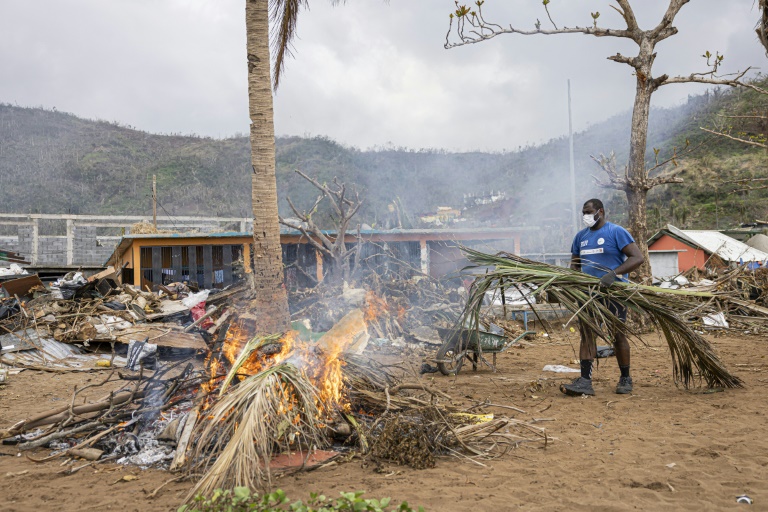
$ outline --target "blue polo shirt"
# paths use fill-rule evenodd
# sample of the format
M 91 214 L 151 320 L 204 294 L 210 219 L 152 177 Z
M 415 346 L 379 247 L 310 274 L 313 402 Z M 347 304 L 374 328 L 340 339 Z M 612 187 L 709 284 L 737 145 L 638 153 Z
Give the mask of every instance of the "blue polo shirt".
M 592 276 L 601 277 L 610 270 L 616 269 L 626 260 L 626 256 L 621 252 L 625 247 L 635 241 L 629 232 L 621 226 L 606 222 L 598 231 L 586 227 L 575 236 L 571 250 L 572 254 L 581 259 L 581 271 Z M 627 281 L 626 277 L 622 276 L 622 281 Z

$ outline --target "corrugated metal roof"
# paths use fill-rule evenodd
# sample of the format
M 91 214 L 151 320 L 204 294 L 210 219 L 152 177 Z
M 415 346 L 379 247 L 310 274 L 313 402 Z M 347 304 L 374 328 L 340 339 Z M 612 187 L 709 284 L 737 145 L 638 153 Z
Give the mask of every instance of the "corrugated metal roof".
M 768 260 L 768 253 L 753 248 L 744 243 L 717 231 L 703 230 L 682 230 L 668 224 L 667 228 L 669 232 L 698 246 L 710 253 L 716 254 L 725 261 L 731 262 L 748 261 L 758 261 L 763 262 Z

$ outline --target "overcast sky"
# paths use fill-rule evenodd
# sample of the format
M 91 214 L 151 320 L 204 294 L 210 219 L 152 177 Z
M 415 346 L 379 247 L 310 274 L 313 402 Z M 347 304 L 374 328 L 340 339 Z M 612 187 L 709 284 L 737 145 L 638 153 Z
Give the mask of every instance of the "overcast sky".
M 322 135 L 361 149 L 391 145 L 413 148 L 442 148 L 450 150 L 512 150 L 568 133 L 566 79 L 571 78 L 576 131 L 631 108 L 635 81 L 628 66 L 605 60 L 617 51 L 634 56 L 633 45 L 623 40 L 578 35 L 534 36 L 504 35 L 483 43 L 447 50 L 443 47 L 453 0 L 351 0 L 338 8 L 323 0 L 311 0 L 311 9 L 300 14 L 294 60 L 290 59 L 274 104 L 277 135 Z M 248 131 L 244 12 L 244 0 L 1 0 L 0 5 L 0 102 L 57 109 L 85 117 L 115 121 L 151 132 L 195 134 L 225 137 Z M 700 55 L 706 50 L 725 53 L 724 73 L 768 62 L 753 33 L 757 14 L 754 0 L 692 0 L 681 12 L 676 23 L 681 33 L 660 44 L 654 73 L 684 74 L 705 69 Z M 601 11 L 600 26 L 622 28 L 620 16 L 603 0 L 551 0 L 550 9 L 558 25 L 588 25 L 591 11 Z M 532 29 L 535 19 L 546 20 L 540 0 L 487 0 L 484 7 L 487 19 Z M 703 91 L 703 85 L 669 85 L 654 95 L 654 105 L 669 106 L 685 101 L 687 95 Z M 637 15 L 643 28 L 657 24 L 668 0 L 635 0 Z

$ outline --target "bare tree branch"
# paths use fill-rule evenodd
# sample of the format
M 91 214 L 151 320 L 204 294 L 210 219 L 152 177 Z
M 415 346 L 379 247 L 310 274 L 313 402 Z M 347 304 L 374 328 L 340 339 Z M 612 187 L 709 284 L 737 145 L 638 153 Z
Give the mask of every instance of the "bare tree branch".
M 328 255 L 331 252 L 319 242 L 312 237 L 307 229 L 300 225 L 296 225 L 287 221 L 283 217 L 279 216 L 278 219 L 280 224 L 290 228 L 295 229 L 301 232 L 304 237 L 306 237 L 309 243 L 318 250 Z
M 756 115 L 734 115 L 720 114 L 716 114 L 717 117 L 722 117 L 730 119 L 751 119 L 768 120 L 768 116 Z
M 641 65 L 636 57 L 628 57 L 624 56 L 619 53 L 615 54 L 617 55 L 607 57 L 607 59 L 619 63 L 623 63 L 629 65 L 635 69 L 639 69 Z
M 348 197 L 348 190 L 346 184 L 339 182 L 335 176 L 332 181 L 332 185 L 322 184 L 316 179 L 305 174 L 299 170 L 294 170 L 321 192 L 309 212 L 300 212 L 295 206 L 290 198 L 287 199 L 289 206 L 300 222 L 298 225 L 280 217 L 279 222 L 284 225 L 298 230 L 308 239 L 309 243 L 324 255 L 328 257 L 331 262 L 331 274 L 347 280 L 350 275 L 350 256 L 359 250 L 359 243 L 357 248 L 347 249 L 345 241 L 351 219 L 357 214 L 363 203 L 359 197 L 359 193 L 353 189 L 354 198 Z M 321 201 L 327 197 L 335 215 L 335 234 L 331 235 L 316 224 L 313 218 Z
M 743 71 L 735 73 L 733 78 L 708 78 L 700 75 L 705 75 L 709 73 L 693 73 L 687 76 L 679 76 L 667 78 L 657 86 L 667 85 L 677 83 L 700 83 L 712 85 L 723 85 L 733 87 L 742 86 L 756 91 L 763 94 L 768 94 L 768 90 L 763 89 L 747 82 L 742 81 L 742 78 L 753 68 L 749 67 Z
M 685 182 L 683 179 L 674 175 L 659 176 L 652 178 L 648 178 L 646 186 L 648 190 L 657 186 L 665 184 L 670 184 L 674 183 L 677 184 Z
M 652 167 L 646 169 L 645 175 L 647 179 L 651 172 L 672 163 L 677 167 L 677 161 L 681 156 L 693 153 L 706 144 L 709 140 L 709 139 L 702 141 L 694 147 L 690 146 L 689 142 L 686 138 L 686 143 L 682 153 L 678 155 L 677 146 L 673 147 L 672 155 L 668 158 L 662 161 L 657 160 L 659 151 L 654 147 L 654 152 L 656 156 L 655 163 Z M 683 181 L 668 181 L 664 183 L 680 183 Z M 653 187 L 649 187 L 649 189 Z
M 658 42 L 671 36 L 677 34 L 677 28 L 672 27 L 672 23 L 682 7 L 691 0 L 670 0 L 670 3 L 661 21 L 651 32 L 651 38 Z
M 281 218 L 279 216 L 279 221 L 284 225 L 297 229 L 310 238 L 308 232 L 311 232 L 321 241 L 323 248 L 327 248 L 328 251 L 332 250 L 333 242 L 316 226 L 312 220 L 312 214 L 315 213 L 320 201 L 326 196 L 321 194 L 316 201 L 309 213 L 302 213 L 295 207 L 290 198 L 287 198 L 287 201 L 292 210 L 301 222 L 307 225 L 307 230 L 301 224 L 296 225 L 286 222 Z
M 726 133 L 714 131 L 700 126 L 700 129 L 706 132 L 716 135 L 720 136 L 725 137 L 732 140 L 759 147 L 768 149 L 768 145 L 761 143 L 740 138 L 732 136 Z
M 608 181 L 604 181 L 593 175 L 591 176 L 599 187 L 626 191 L 629 184 L 628 176 L 620 176 L 616 171 L 616 162 L 615 153 L 612 151 L 607 157 L 603 154 L 601 154 L 597 157 L 590 155 L 590 156 L 598 165 L 602 171 L 606 173 Z
M 595 26 L 587 27 L 564 27 L 551 30 L 542 30 L 538 22 L 533 30 L 526 30 L 514 28 L 511 24 L 507 29 L 500 25 L 486 22 L 482 13 L 482 3 L 478 4 L 476 10 L 472 10 L 466 6 L 460 4 L 456 1 L 456 11 L 450 15 L 450 22 L 444 47 L 448 49 L 463 45 L 472 44 L 491 39 L 501 34 L 517 33 L 523 35 L 549 35 L 578 33 L 600 37 L 610 36 L 634 39 L 638 35 L 627 30 L 604 28 Z M 450 37 L 455 25 L 458 42 L 451 42 Z M 629 12 L 632 20 L 635 20 L 630 8 Z M 625 0 L 618 3 L 627 3 Z M 637 27 L 636 20 L 633 25 Z
M 620 7 L 620 10 L 616 9 L 622 16 L 627 24 L 627 28 L 630 33 L 636 33 L 640 31 L 637 21 L 632 8 L 628 0 L 616 0 Z

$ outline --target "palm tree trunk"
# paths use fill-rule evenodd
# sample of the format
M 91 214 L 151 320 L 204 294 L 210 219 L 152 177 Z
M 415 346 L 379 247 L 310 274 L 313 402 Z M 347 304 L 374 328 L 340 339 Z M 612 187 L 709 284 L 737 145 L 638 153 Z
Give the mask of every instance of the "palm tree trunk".
M 273 103 L 270 74 L 269 31 L 269 17 L 268 0 L 246 0 L 246 17 L 249 106 L 252 174 L 253 242 L 253 277 L 254 293 L 249 305 L 249 311 L 240 317 L 249 324 L 247 330 L 255 335 L 284 332 L 290 329 L 290 317 L 284 279 L 278 215 L 277 188 L 276 184 Z

